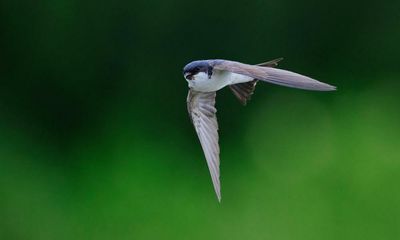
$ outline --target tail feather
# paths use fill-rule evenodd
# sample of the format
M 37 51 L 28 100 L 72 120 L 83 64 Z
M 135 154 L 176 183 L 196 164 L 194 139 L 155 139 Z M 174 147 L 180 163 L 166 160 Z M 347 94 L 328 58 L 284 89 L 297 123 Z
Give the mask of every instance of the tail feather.
M 229 87 L 241 103 L 242 105 L 246 105 L 248 100 L 250 100 L 251 96 L 254 92 L 256 84 L 258 80 L 254 80 L 249 82 L 248 82 L 229 85 Z

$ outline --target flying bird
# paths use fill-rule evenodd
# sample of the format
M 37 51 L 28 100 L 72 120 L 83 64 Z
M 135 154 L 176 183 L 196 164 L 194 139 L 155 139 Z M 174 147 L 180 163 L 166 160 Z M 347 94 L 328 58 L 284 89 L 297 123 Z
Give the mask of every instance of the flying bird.
M 217 59 L 193 61 L 186 65 L 183 70 L 183 74 L 188 83 L 190 89 L 187 98 L 187 108 L 192 122 L 194 126 L 201 144 L 211 176 L 215 192 L 219 202 L 221 201 L 220 180 L 220 173 L 219 168 L 220 162 L 219 155 L 220 151 L 218 141 L 218 124 L 216 116 L 215 100 L 216 92 L 226 86 L 230 88 L 234 94 L 243 105 L 246 105 L 254 91 L 256 85 L 258 81 L 266 82 L 294 88 L 317 91 L 331 91 L 336 90 L 336 87 L 316 80 L 306 76 L 286 70 L 275 68 L 283 58 L 281 58 L 255 65 L 246 64 L 234 61 Z

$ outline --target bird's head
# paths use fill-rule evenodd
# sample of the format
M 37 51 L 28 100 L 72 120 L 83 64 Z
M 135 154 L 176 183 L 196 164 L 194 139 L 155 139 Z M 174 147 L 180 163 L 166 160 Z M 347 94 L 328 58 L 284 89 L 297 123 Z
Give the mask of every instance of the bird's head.
M 212 67 L 207 60 L 201 60 L 199 61 L 194 61 L 186 65 L 183 70 L 183 74 L 184 76 L 188 81 L 195 80 L 195 77 L 199 75 L 199 74 L 202 75 L 208 76 L 208 78 L 211 78 L 212 72 Z

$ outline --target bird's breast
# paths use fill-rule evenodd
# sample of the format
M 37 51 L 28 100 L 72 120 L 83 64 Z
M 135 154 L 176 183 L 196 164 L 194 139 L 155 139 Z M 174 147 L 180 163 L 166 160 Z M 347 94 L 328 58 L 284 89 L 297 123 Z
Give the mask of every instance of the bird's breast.
M 188 80 L 188 83 L 190 88 L 196 91 L 203 92 L 211 92 L 216 91 L 222 88 L 226 85 L 225 80 L 221 78 L 218 74 L 214 72 L 211 76 L 211 78 L 209 78 L 208 74 L 203 72 L 197 73 L 199 74 L 194 75 L 192 80 Z

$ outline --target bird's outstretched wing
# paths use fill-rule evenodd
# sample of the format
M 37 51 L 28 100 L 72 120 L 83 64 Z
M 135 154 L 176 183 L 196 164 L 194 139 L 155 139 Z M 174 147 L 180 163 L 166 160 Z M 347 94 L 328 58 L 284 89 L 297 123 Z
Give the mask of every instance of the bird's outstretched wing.
M 253 78 L 259 80 L 271 83 L 288 87 L 303 89 L 307 90 L 324 91 L 331 91 L 336 89 L 336 87 L 318 81 L 309 77 L 296 73 L 285 70 L 269 67 L 245 64 L 238 62 L 226 60 L 214 60 L 213 65 L 214 69 L 220 70 L 227 71 L 248 76 Z
M 216 115 L 215 100 L 216 92 L 200 92 L 189 90 L 187 101 L 187 106 L 189 114 L 196 131 L 206 158 L 207 164 L 209 169 L 216 194 L 219 201 L 221 200 L 219 173 L 219 154 L 220 152 L 218 142 L 218 125 Z

